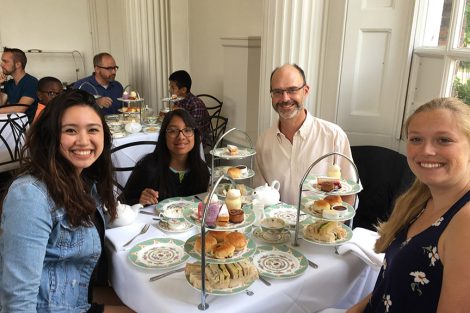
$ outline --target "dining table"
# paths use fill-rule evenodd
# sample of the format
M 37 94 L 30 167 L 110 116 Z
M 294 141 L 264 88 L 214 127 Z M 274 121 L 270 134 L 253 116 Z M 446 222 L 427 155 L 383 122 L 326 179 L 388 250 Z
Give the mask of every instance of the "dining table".
M 252 312 L 267 313 L 281 312 L 285 313 L 316 312 L 328 308 L 347 308 L 356 303 L 373 289 L 379 270 L 369 265 L 355 255 L 350 253 L 339 255 L 334 246 L 313 244 L 301 239 L 298 246 L 293 246 L 293 231 L 291 231 L 291 238 L 285 245 L 298 252 L 317 265 L 317 268 L 310 266 L 299 276 L 284 279 L 266 278 L 271 285 L 267 285 L 257 278 L 247 290 L 225 296 L 208 294 L 206 298 L 207 312 L 242 313 Z M 136 238 L 129 247 L 138 246 L 139 242 L 157 238 L 170 238 L 184 241 L 200 232 L 200 228 L 195 226 L 184 232 L 178 233 L 165 231 L 159 226 L 158 215 L 155 205 L 140 209 L 145 213 L 139 213 L 132 224 L 122 227 L 106 229 L 106 248 L 109 254 L 110 281 L 119 298 L 130 308 L 139 313 L 200 312 L 198 306 L 201 302 L 201 291 L 189 284 L 184 272 L 178 272 L 155 281 L 149 281 L 150 277 L 167 272 L 169 269 L 153 269 L 137 266 L 131 259 L 129 250 L 121 246 L 139 232 L 146 223 L 150 225 L 148 231 Z M 252 236 L 258 248 L 269 245 Z M 247 236 L 251 237 L 251 225 L 245 229 Z M 196 258 L 190 257 L 187 262 L 197 262 Z M 191 201 L 199 202 L 198 197 Z M 184 267 L 184 263 L 177 266 Z
M 22 113 L 10 113 L 6 114 L 0 114 L 0 172 L 3 172 L 15 169 L 19 167 L 19 161 L 20 151 L 24 143 L 24 136 L 26 131 L 29 126 L 27 114 Z

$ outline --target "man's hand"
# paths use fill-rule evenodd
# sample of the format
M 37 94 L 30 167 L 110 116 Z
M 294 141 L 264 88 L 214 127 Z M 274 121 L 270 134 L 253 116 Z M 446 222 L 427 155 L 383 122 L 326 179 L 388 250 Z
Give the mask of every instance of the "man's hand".
M 101 97 L 96 100 L 97 104 L 101 107 L 109 108 L 112 104 L 112 99 L 108 97 Z

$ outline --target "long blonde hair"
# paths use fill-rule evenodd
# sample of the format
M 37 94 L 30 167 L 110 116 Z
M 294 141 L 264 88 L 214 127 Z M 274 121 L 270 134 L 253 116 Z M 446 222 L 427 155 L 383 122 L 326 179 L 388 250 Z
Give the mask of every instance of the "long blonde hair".
M 375 252 L 384 252 L 396 236 L 399 231 L 405 226 L 410 224 L 420 213 L 425 206 L 427 202 L 432 196 L 428 187 L 416 178 L 410 189 L 397 199 L 390 217 L 388 221 L 379 223 L 377 227 L 377 231 L 380 236 L 376 243 L 375 248 Z M 420 106 L 407 120 L 404 129 L 406 138 L 410 123 L 415 116 L 420 113 L 436 110 L 449 110 L 453 115 L 455 122 L 470 141 L 470 107 L 457 98 L 437 98 Z

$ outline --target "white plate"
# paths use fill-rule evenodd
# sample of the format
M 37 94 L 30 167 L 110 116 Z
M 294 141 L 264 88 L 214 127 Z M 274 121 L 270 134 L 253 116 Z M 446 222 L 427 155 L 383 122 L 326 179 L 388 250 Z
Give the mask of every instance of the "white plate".
M 241 228 L 245 228 L 252 225 L 255 220 L 255 215 L 250 206 L 246 205 L 242 205 L 242 209 L 244 212 L 245 217 L 243 222 L 239 223 L 233 223 L 229 222 L 226 226 L 216 226 L 211 230 L 227 231 L 232 230 L 236 230 Z M 190 208 L 186 208 L 183 210 L 184 218 L 190 223 L 199 227 L 201 227 L 201 222 L 197 218 L 197 203 L 195 209 Z
M 180 97 L 174 98 L 166 97 L 168 98 L 162 98 L 161 100 L 164 102 L 175 102 L 180 101 L 184 99 L 184 97 Z
M 256 153 L 255 149 L 247 148 L 239 148 L 238 152 L 239 153 L 235 155 L 231 155 L 228 151 L 226 147 L 222 147 L 224 148 L 219 148 L 210 151 L 210 154 L 216 156 L 214 157 L 219 157 L 225 159 L 240 159 L 251 156 L 256 154 Z
M 127 102 L 129 103 L 134 102 L 139 102 L 144 101 L 144 98 L 134 99 L 129 99 L 117 98 L 118 101 Z
M 152 126 L 147 126 L 149 127 L 144 127 L 143 130 L 144 133 L 158 133 L 160 131 L 160 127 Z
M 214 168 L 214 178 L 222 176 L 223 174 L 227 174 L 228 169 L 232 167 L 233 166 L 222 166 Z M 250 178 L 254 176 L 255 174 L 255 172 L 251 169 L 247 168 L 247 172 L 239 177 L 237 178 L 235 178 L 231 177 L 235 180 L 240 180 Z
M 184 250 L 184 242 L 178 239 L 166 238 L 153 238 L 136 244 L 129 252 L 128 257 L 132 264 L 145 269 L 161 269 L 174 267 L 186 261 L 189 257 Z

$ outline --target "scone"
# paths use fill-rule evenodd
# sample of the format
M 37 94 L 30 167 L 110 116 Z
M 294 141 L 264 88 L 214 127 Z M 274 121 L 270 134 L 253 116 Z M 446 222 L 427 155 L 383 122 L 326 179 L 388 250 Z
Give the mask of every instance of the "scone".
M 209 231 L 208 234 L 209 235 L 215 238 L 217 241 L 219 243 L 224 241 L 226 237 L 229 233 L 228 231 Z
M 244 234 L 239 232 L 229 232 L 225 238 L 225 242 L 226 241 L 230 243 L 235 247 L 235 251 L 239 251 L 243 250 L 246 246 L 248 242 Z
M 235 247 L 230 243 L 226 241 L 217 244 L 213 247 L 212 252 L 213 257 L 220 259 L 223 259 L 228 258 L 233 256 L 235 249 Z
M 217 240 L 212 236 L 207 234 L 205 237 L 205 249 L 206 253 L 212 251 L 214 246 L 217 244 Z M 200 235 L 196 240 L 194 245 L 194 249 L 198 252 L 201 253 L 202 247 L 202 241 Z
M 236 179 L 241 177 L 242 175 L 242 170 L 236 167 L 229 167 L 227 171 L 227 175 L 231 177 L 232 178 Z

